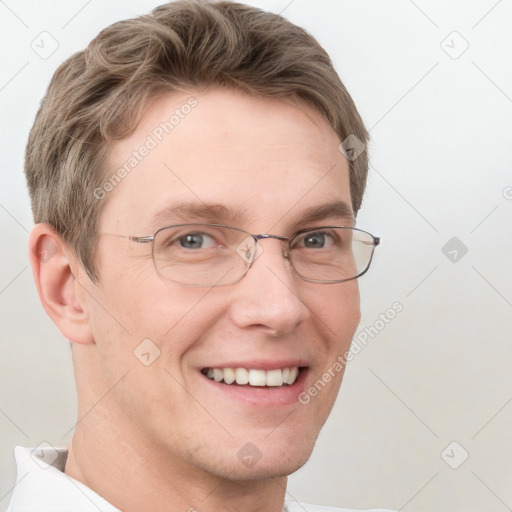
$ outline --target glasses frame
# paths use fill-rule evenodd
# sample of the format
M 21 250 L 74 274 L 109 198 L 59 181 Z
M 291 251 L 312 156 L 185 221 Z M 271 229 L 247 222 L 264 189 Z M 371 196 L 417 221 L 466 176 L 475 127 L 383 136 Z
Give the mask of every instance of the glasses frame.
M 108 234 L 103 235 L 121 238 L 126 238 L 136 243 L 144 244 L 148 243 L 152 243 L 152 258 L 155 269 L 160 276 L 165 279 L 183 286 L 202 287 L 224 286 L 230 284 L 235 284 L 241 280 L 247 273 L 256 259 L 258 254 L 257 248 L 259 240 L 270 239 L 275 239 L 283 242 L 287 242 L 286 249 L 283 253 L 284 258 L 288 261 L 296 274 L 303 280 L 307 282 L 322 284 L 338 284 L 359 278 L 367 272 L 372 262 L 375 249 L 381 243 L 381 238 L 361 229 L 349 226 L 335 225 L 324 225 L 300 230 L 289 237 L 280 235 L 266 234 L 253 234 L 239 228 L 223 224 L 209 223 L 184 223 L 165 226 L 157 229 L 153 235 L 139 236 Z M 190 226 L 208 226 L 222 228 L 227 228 L 245 234 L 253 239 L 255 244 L 251 259 L 247 263 L 246 271 L 236 281 L 223 284 L 212 284 L 198 285 L 178 282 L 167 277 L 160 272 L 156 263 L 154 251 L 155 244 L 153 243 L 158 233 L 167 229 L 179 227 L 187 227 Z M 299 236 L 309 232 L 313 232 L 324 229 L 331 229 L 333 228 L 348 229 L 369 235 L 373 241 L 373 247 L 366 267 L 354 277 L 338 280 L 319 280 L 308 278 L 303 276 L 295 269 L 289 256 L 290 252 L 290 247 L 294 240 Z

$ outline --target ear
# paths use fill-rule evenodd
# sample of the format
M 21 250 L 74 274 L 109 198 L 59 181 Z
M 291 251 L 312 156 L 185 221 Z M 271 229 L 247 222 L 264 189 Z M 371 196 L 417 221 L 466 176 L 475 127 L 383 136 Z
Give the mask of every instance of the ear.
M 40 223 L 35 225 L 29 237 L 29 254 L 33 275 L 41 302 L 46 312 L 67 340 L 73 343 L 84 344 L 93 344 L 94 340 L 89 325 L 88 314 L 84 297 L 85 291 L 75 278 L 78 274 L 80 265 L 74 253 L 49 224 Z

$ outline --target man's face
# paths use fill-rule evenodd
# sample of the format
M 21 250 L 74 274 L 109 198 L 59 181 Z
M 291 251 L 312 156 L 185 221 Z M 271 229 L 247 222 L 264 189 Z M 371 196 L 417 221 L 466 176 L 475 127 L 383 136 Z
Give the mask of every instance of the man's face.
M 357 280 L 336 284 L 314 284 L 298 277 L 283 256 L 283 242 L 275 239 L 261 240 L 262 252 L 239 283 L 215 287 L 183 286 L 162 278 L 154 268 L 150 244 L 139 244 L 123 238 L 101 236 L 96 256 L 101 283 L 86 285 L 90 327 L 95 340 L 95 388 L 99 397 L 107 391 L 108 413 L 104 428 L 114 429 L 126 444 L 142 446 L 147 454 L 187 471 L 200 469 L 230 479 L 264 478 L 292 473 L 308 459 L 319 431 L 332 408 L 341 380 L 341 371 L 304 406 L 297 397 L 315 383 L 348 348 L 360 318 Z M 305 219 L 306 214 L 335 202 L 351 205 L 348 162 L 338 149 L 339 140 L 323 118 L 305 105 L 253 97 L 220 89 L 194 94 L 197 103 L 173 128 L 108 195 L 99 232 L 139 236 L 150 235 L 163 226 L 188 222 L 223 223 L 254 233 L 268 233 L 289 236 L 301 229 L 324 225 L 351 225 L 354 221 L 336 210 L 322 217 Z M 188 100 L 189 95 L 174 93 L 160 97 L 150 105 L 136 131 L 113 148 L 107 179 L 146 142 L 157 126 Z M 266 370 L 300 368 L 294 384 L 280 387 L 228 384 L 209 379 L 206 370 L 227 368 Z M 157 355 L 148 367 L 134 353 L 147 363 Z

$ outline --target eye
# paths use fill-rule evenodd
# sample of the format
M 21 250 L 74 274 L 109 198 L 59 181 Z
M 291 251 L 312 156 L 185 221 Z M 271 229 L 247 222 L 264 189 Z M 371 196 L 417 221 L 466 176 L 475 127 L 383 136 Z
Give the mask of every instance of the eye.
M 328 233 L 324 232 L 312 232 L 306 234 L 302 236 L 299 242 L 299 247 L 303 247 L 309 249 L 317 249 L 328 248 L 332 246 L 332 237 Z
M 180 246 L 186 249 L 203 249 L 215 247 L 217 245 L 214 239 L 210 236 L 204 233 L 190 233 L 179 237 L 178 241 Z

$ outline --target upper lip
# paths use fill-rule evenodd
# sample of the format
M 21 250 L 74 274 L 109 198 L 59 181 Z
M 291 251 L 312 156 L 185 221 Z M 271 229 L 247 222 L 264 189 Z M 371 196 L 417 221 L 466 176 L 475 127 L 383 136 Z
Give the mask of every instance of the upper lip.
M 212 363 L 201 368 L 207 368 L 235 368 L 258 369 L 267 371 L 286 368 L 297 367 L 304 367 L 308 366 L 306 362 L 302 360 L 298 360 L 297 358 L 283 359 L 278 361 L 274 360 L 262 360 L 240 361 L 233 361 L 218 363 Z

